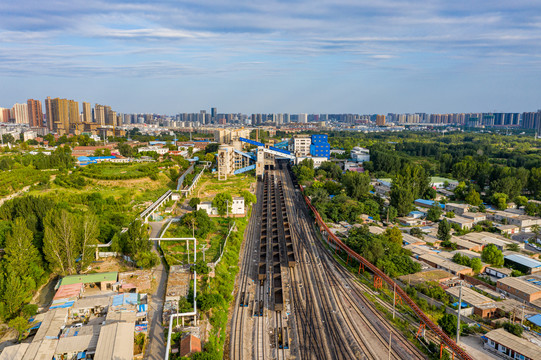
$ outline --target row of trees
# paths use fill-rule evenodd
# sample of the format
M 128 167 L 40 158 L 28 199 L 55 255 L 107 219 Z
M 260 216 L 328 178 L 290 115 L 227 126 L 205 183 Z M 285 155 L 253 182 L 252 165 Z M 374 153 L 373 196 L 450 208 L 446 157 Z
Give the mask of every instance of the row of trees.
M 0 208 L 0 245 L 5 249 L 5 254 L 0 263 L 2 275 L 0 281 L 0 317 L 6 321 L 20 316 L 26 304 L 38 287 L 46 281 L 50 273 L 65 275 L 85 272 L 94 258 L 96 245 L 103 236 L 102 229 L 107 239 L 113 238 L 112 250 L 130 255 L 136 262 L 138 266 L 147 267 L 153 266 L 158 260 L 155 254 L 151 253 L 146 227 L 137 221 L 131 223 L 127 232 L 120 234 L 121 226 L 115 226 L 106 220 L 108 216 L 102 212 L 111 206 L 107 199 L 103 199 L 100 194 L 91 194 L 84 199 L 88 207 L 87 211 L 71 209 L 65 204 L 56 202 L 46 197 L 39 198 L 30 196 L 20 197 L 7 202 Z M 102 211 L 101 216 L 92 210 Z
M 47 155 L 40 153 L 34 155 L 30 154 L 19 154 L 8 156 L 2 156 L 0 159 L 0 170 L 10 170 L 19 168 L 32 166 L 34 168 L 39 170 L 48 169 L 66 169 L 73 168 L 74 164 L 74 159 L 71 155 L 71 148 L 68 146 L 60 146 L 49 155 Z

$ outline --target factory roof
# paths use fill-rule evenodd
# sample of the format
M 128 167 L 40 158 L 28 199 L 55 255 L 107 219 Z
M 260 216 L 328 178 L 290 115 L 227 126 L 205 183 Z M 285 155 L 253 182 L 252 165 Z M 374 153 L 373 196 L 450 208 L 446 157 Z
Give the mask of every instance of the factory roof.
M 471 272 L 471 268 L 463 265 L 457 264 L 449 260 L 442 258 L 442 257 L 431 254 L 424 254 L 418 257 L 420 258 L 418 259 L 423 260 L 432 263 L 433 263 L 447 270 L 457 272 L 465 270 L 470 270 Z
M 4 348 L 0 354 L 0 360 L 21 360 L 23 357 L 29 346 L 28 342 L 15 345 Z
M 37 341 L 45 339 L 57 339 L 60 332 L 61 328 L 65 323 L 67 319 L 68 312 L 68 308 L 58 308 L 53 310 L 49 310 L 46 314 L 38 331 L 34 337 L 34 341 Z
M 516 336 L 506 331 L 502 328 L 498 328 L 500 329 L 493 330 L 484 335 L 485 337 L 514 351 L 531 359 L 535 359 L 537 360 L 541 359 L 541 348 L 530 342 L 522 338 Z
M 48 360 L 52 359 L 55 354 L 55 350 L 58 343 L 58 339 L 45 339 L 41 341 L 36 341 L 35 339 L 29 346 L 22 360 Z
M 477 306 L 493 302 L 493 300 L 481 294 L 474 290 L 467 287 L 462 287 L 462 301 L 472 306 L 477 307 Z M 446 289 L 446 292 L 458 299 L 460 294 L 460 286 L 456 286 Z
M 133 360 L 133 336 L 135 327 L 133 322 L 121 322 L 107 325 L 104 325 L 101 330 L 96 348 L 95 359 Z
M 524 266 L 530 268 L 536 268 L 541 267 L 541 262 L 537 260 L 521 255 L 516 254 L 512 254 L 504 257 L 506 259 Z
M 503 284 L 515 289 L 526 294 L 534 294 L 541 291 L 541 286 L 537 286 L 529 282 L 519 278 L 509 276 L 498 280 L 498 284 Z

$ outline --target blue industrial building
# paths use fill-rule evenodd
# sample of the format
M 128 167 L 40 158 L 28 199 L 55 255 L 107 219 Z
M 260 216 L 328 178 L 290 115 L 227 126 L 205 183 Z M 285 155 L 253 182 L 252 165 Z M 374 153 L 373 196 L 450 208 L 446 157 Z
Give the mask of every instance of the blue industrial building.
M 311 135 L 310 155 L 314 157 L 323 157 L 330 158 L 330 145 L 328 142 L 328 136 L 324 134 L 318 135 Z

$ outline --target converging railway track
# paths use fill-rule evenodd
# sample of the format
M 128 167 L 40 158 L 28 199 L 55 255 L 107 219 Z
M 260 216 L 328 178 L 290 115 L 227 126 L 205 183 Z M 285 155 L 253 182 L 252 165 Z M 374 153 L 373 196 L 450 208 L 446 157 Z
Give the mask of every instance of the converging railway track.
M 352 274 L 339 265 L 319 239 L 306 205 L 291 174 L 288 164 L 278 161 L 274 169 L 269 169 L 258 185 L 258 202 L 254 209 L 246 232 L 234 312 L 231 323 L 229 359 L 421 359 L 426 357 L 387 322 L 364 297 L 362 289 Z M 389 336 L 393 338 L 389 348 Z

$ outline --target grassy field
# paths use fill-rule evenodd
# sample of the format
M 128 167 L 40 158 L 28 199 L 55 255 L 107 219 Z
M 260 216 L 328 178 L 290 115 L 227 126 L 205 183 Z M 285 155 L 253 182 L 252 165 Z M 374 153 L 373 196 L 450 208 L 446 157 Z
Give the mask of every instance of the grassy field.
M 227 180 L 219 181 L 217 174 L 205 173 L 200 180 L 192 196 L 198 197 L 203 201 L 210 201 L 218 193 L 227 191 L 233 196 L 240 196 L 243 190 L 247 190 L 253 192 L 255 188 L 256 179 L 254 176 L 246 174 L 242 174 L 229 177 Z
M 205 262 L 211 262 L 216 261 L 219 256 L 220 248 L 223 244 L 229 230 L 228 225 L 228 220 L 223 218 L 211 218 L 216 230 L 209 234 L 205 239 L 197 238 L 197 245 L 198 259 L 202 259 L 203 255 L 202 250 L 203 247 L 207 249 L 205 252 Z M 186 241 L 164 241 L 161 244 L 166 259 L 169 265 L 177 265 L 186 263 L 188 259 L 186 247 Z M 179 223 L 173 223 L 162 237 L 192 237 L 192 228 L 184 226 Z M 190 242 L 190 259 L 193 259 L 193 244 Z
M 80 189 L 69 187 L 64 187 L 51 182 L 46 185 L 40 185 L 32 187 L 27 195 L 42 197 L 47 197 L 64 204 L 67 208 L 84 211 L 89 210 L 105 216 L 118 226 L 126 226 L 141 212 L 161 195 L 169 189 L 170 180 L 164 173 L 159 173 L 156 180 L 151 180 L 147 178 L 127 180 L 118 180 L 112 181 L 87 179 L 87 185 Z M 92 205 L 91 198 L 99 197 L 104 204 L 99 206 Z M 102 241 L 106 242 L 109 239 L 103 238 Z

